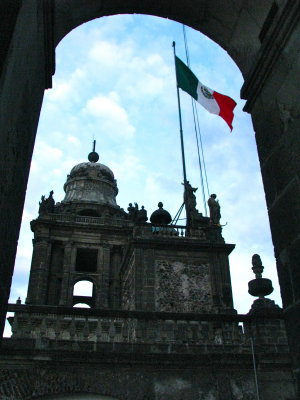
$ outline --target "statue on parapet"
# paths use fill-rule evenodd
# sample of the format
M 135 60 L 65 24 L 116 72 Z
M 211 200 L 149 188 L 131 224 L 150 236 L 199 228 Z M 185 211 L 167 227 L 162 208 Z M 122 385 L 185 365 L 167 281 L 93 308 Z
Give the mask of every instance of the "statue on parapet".
M 196 192 L 198 188 L 193 188 L 189 182 L 190 181 L 186 181 L 184 184 L 184 201 L 186 208 L 187 212 L 192 212 L 196 210 L 196 205 L 197 205 L 195 193 Z
M 215 225 L 220 225 L 221 214 L 220 211 L 220 205 L 218 201 L 217 199 L 216 201 L 216 194 L 211 194 L 211 195 L 207 202 L 209 207 L 210 218 L 210 222 Z
M 147 211 L 145 209 L 143 205 L 142 205 L 140 210 L 137 211 L 137 219 L 136 217 L 137 222 L 142 222 L 142 223 L 147 221 L 148 219 L 147 215 Z
M 129 203 L 129 205 L 127 209 L 128 211 L 128 215 L 131 220 L 135 222 L 145 222 L 148 220 L 147 213 L 143 205 L 140 210 L 139 207 L 137 203 L 135 202 L 133 207 L 132 203 Z
M 55 202 L 53 198 L 53 194 L 54 194 L 53 190 L 51 190 L 48 198 L 45 198 L 45 194 L 41 196 L 41 200 L 39 203 L 39 215 L 44 215 L 49 213 L 53 213 L 55 208 Z

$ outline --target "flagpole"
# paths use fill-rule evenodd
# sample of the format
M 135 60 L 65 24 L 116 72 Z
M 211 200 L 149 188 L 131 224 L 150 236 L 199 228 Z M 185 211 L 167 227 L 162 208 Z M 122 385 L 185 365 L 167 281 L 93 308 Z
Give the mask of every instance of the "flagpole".
M 177 79 L 176 68 L 176 62 L 175 55 L 176 57 L 175 46 L 175 42 L 174 40 L 172 44 L 174 55 L 175 70 L 176 82 L 177 93 L 178 107 L 179 118 L 180 134 L 181 146 L 182 160 L 183 170 L 184 186 L 185 189 L 186 185 L 186 181 L 187 183 L 186 174 L 185 155 L 184 147 L 183 134 L 182 126 L 181 109 L 180 99 L 179 90 Z

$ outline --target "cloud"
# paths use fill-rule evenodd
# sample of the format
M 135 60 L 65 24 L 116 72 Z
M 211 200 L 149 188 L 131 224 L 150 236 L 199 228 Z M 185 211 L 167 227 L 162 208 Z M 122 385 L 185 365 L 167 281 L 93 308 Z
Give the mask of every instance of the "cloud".
M 73 136 L 68 136 L 67 139 L 68 143 L 69 143 L 77 147 L 79 147 L 81 144 L 80 140 L 77 137 Z
M 98 119 L 101 124 L 101 130 L 107 133 L 112 137 L 116 137 L 116 139 L 123 138 L 129 139 L 133 137 L 135 132 L 135 128 L 129 121 L 128 115 L 125 109 L 120 105 L 120 101 L 116 93 L 112 92 L 107 96 L 99 95 L 88 100 L 85 108 L 84 112 L 93 117 Z
M 35 155 L 35 160 L 38 160 L 39 163 L 42 163 L 49 166 L 49 165 L 54 164 L 58 165 L 59 164 L 61 160 L 63 155 L 63 151 L 60 148 L 52 146 L 48 144 L 44 141 L 42 140 L 38 140 L 36 144 Z
M 121 66 L 119 65 L 124 64 L 125 59 L 131 58 L 132 52 L 128 46 L 120 47 L 120 45 L 111 41 L 106 41 L 102 40 L 96 42 L 88 52 L 88 56 L 92 62 L 96 62 L 98 66 L 100 64 L 102 68 L 106 69 Z
M 129 188 L 128 183 L 133 184 L 137 178 L 141 176 L 141 172 L 145 169 L 139 157 L 134 153 L 132 149 L 125 149 L 124 153 L 119 155 L 115 159 L 110 161 L 110 166 L 119 182 L 123 182 L 126 186 L 126 192 Z

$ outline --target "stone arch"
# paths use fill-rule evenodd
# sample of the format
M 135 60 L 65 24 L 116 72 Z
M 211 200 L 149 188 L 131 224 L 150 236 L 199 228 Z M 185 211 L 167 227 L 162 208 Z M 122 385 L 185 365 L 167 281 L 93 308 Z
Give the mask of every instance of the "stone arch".
M 120 3 L 118 0 L 104 1 L 99 5 L 99 1 L 95 0 L 90 1 L 87 8 L 85 0 L 56 0 L 54 8 L 54 19 L 55 23 L 54 40 L 55 45 L 73 29 L 82 24 L 96 18 L 117 14 L 144 14 L 171 19 L 189 26 L 201 32 L 217 43 L 227 51 L 244 74 L 250 65 L 252 59 L 259 49 L 261 43 L 259 37 L 260 31 L 273 3 L 273 0 L 265 0 L 260 2 L 260 6 L 255 8 L 255 13 L 251 2 L 242 2 L 238 3 L 230 2 L 208 1 L 200 3 L 196 0 L 190 0 L 184 4 L 180 1 L 165 0 L 158 3 L 149 1 L 139 2 L 132 0 Z M 239 42 L 243 42 L 243 48 L 239 47 Z
M 94 278 L 89 276 L 90 275 L 81 275 L 83 276 L 78 276 L 74 279 L 73 284 L 73 289 L 74 287 L 78 282 L 82 281 L 86 281 L 90 282 L 93 286 L 94 287 L 96 288 L 96 283 Z
M 72 306 L 74 306 L 79 303 L 82 303 L 87 305 L 91 308 L 95 306 L 96 289 L 96 285 L 93 279 L 89 277 L 83 276 L 82 277 L 78 277 L 74 280 L 73 287 Z M 76 293 L 76 285 L 77 285 L 81 283 L 86 283 L 84 282 L 88 282 L 91 284 L 91 288 L 90 286 L 85 293 Z

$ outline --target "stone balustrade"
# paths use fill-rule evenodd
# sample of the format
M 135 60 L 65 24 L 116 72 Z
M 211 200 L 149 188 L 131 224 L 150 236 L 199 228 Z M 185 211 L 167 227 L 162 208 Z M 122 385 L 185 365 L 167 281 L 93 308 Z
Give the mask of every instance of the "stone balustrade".
M 62 307 L 43 306 L 9 305 L 9 312 L 15 312 L 15 316 L 8 319 L 12 327 L 12 339 L 25 339 L 40 340 L 47 339 L 51 341 L 108 343 L 139 344 L 156 344 L 192 346 L 242 346 L 249 340 L 250 327 L 252 331 L 260 322 L 252 316 L 231 314 L 204 314 L 160 312 L 145 312 L 141 311 L 86 309 Z M 278 335 L 267 343 L 261 344 L 286 346 L 286 338 Z M 281 314 L 262 317 L 270 319 L 270 326 L 274 331 L 276 321 L 283 323 Z
M 105 225 L 109 222 L 110 225 L 117 226 L 124 226 L 130 224 L 131 221 L 124 220 L 119 218 L 101 217 L 81 216 L 69 214 L 48 214 L 50 218 L 51 221 L 78 223 L 86 224 L 99 225 Z
M 54 340 L 68 340 L 102 342 L 127 343 L 150 343 L 205 344 L 237 344 L 242 343 L 243 339 L 242 334 L 236 322 L 219 322 L 176 320 L 151 320 L 131 318 L 96 318 L 85 316 L 73 316 L 33 314 L 16 314 L 11 320 L 12 326 L 13 338 L 29 338 L 33 339 L 46 338 Z
M 147 236 L 154 235 L 162 237 L 195 238 L 206 240 L 206 234 L 205 229 L 201 228 L 193 229 L 189 229 L 184 225 L 155 225 L 148 223 L 143 224 L 136 224 L 134 229 L 137 234 L 142 234 Z M 48 215 L 51 221 L 76 223 L 96 225 L 105 225 L 109 222 L 110 225 L 123 227 L 124 226 L 132 226 L 132 221 L 118 218 L 99 217 L 83 216 L 63 214 L 56 214 L 49 214 L 45 217 L 48 218 Z

